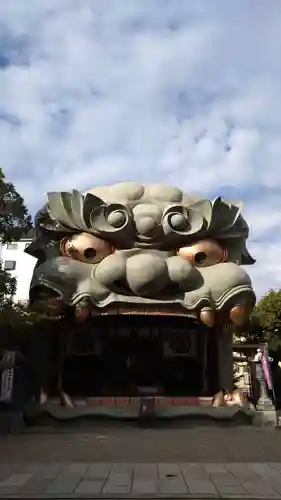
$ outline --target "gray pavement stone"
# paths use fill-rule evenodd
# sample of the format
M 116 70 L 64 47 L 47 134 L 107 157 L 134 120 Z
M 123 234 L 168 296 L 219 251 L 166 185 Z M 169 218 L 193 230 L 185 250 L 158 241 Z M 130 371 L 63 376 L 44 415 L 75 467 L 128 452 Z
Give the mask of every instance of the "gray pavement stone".
M 251 482 L 247 481 L 243 482 L 243 486 L 250 495 L 255 495 L 258 497 L 278 497 L 279 495 L 277 491 L 272 487 L 271 483 L 269 483 L 263 480 L 258 480 L 260 481 Z
M 5 479 L 0 482 L 0 495 L 5 497 L 7 495 L 13 494 L 17 494 L 18 491 L 22 489 L 25 484 L 29 480 L 33 477 L 32 474 L 18 473 L 14 473 L 16 474 L 10 474 L 6 475 Z
M 218 497 L 219 493 L 215 486 L 211 481 L 203 480 L 204 481 L 200 480 L 196 481 L 188 482 L 187 485 L 191 495 L 193 494 L 196 495 L 205 495 L 209 498 L 210 497 Z
M 157 464 L 139 464 L 135 464 L 133 480 L 132 486 L 131 490 L 134 495 L 146 495 L 150 494 L 152 495 L 156 495 L 158 491 L 158 475 Z
M 281 462 L 268 462 L 268 465 L 279 473 L 281 473 Z
M 140 479 L 144 479 L 142 478 L 157 480 L 158 476 L 158 468 L 156 463 L 136 463 L 134 469 L 134 478 Z
M 153 480 L 145 479 L 136 479 L 138 480 L 134 480 L 132 486 L 131 490 L 132 494 L 137 495 L 156 495 L 158 492 L 158 482 Z
M 179 478 L 174 478 L 172 479 L 160 479 L 159 482 L 159 492 L 162 494 L 169 495 L 188 494 L 189 491 L 186 484 L 184 480 Z
M 237 497 L 237 496 L 242 497 L 248 498 L 248 494 L 245 488 L 242 486 L 238 484 L 239 485 L 234 485 L 230 486 L 224 485 L 217 486 L 220 495 L 224 498 L 227 496 L 230 497 L 232 496 Z
M 182 475 L 181 470 L 178 464 L 172 463 L 159 463 L 158 466 L 158 475 L 159 479 L 172 478 L 177 477 L 181 477 L 182 479 Z
M 178 496 L 184 498 L 192 497 L 211 498 L 281 498 L 281 463 L 207 463 L 203 464 L 191 463 L 106 463 L 102 462 L 92 463 L 75 463 L 67 464 L 54 462 L 44 464 L 32 463 L 13 466 L 9 471 L 9 466 L 0 465 L 0 498 L 16 495 L 33 496 L 48 495 L 52 497 L 66 496 L 78 498 L 96 496 L 100 498 L 109 495 L 116 496 L 157 498 L 158 495 L 174 498 Z
M 13 470 L 14 468 L 10 466 L 2 465 L 0 465 L 0 483 L 6 480 L 10 477 L 14 470 Z
M 110 472 L 113 466 L 113 464 L 109 463 L 94 463 L 87 469 L 83 477 L 83 479 L 97 480 L 101 480 L 105 481 L 107 479 Z
M 228 487 L 234 486 L 238 486 L 241 484 L 236 477 L 231 474 L 211 474 L 210 476 L 210 480 L 214 483 L 216 487 L 223 486 L 230 486 Z
M 88 468 L 89 468 L 90 464 L 81 463 L 77 464 L 78 463 L 73 463 L 64 469 L 63 471 L 46 490 L 46 494 L 55 495 L 70 494 L 73 492 L 85 473 Z
M 46 478 L 37 476 L 29 480 L 21 487 L 18 490 L 19 493 L 25 495 L 37 495 L 44 494 L 49 487 L 53 484 L 54 479 L 52 478 Z
M 9 496 L 10 495 L 17 495 L 19 491 L 19 488 L 14 486 L 15 487 L 4 486 L 0 486 L 0 498 L 5 498 Z
M 52 495 L 71 494 L 75 489 L 81 479 L 81 474 L 73 473 L 69 474 L 60 475 L 46 490 L 46 493 Z
M 111 473 L 118 474 L 127 474 L 132 475 L 134 471 L 134 464 L 132 463 L 114 463 L 111 470 Z
M 40 468 L 38 472 L 38 474 L 42 477 L 46 479 L 50 479 L 55 478 L 63 471 L 64 466 L 63 464 L 55 463 L 50 463 L 48 464 L 40 464 Z
M 181 469 L 182 474 L 186 482 L 195 480 L 209 480 L 209 475 L 206 470 L 203 464 L 191 463 L 183 463 L 179 465 Z
M 271 487 L 273 489 L 279 494 L 281 494 L 281 470 L 280 468 L 280 473 L 268 464 L 264 463 L 265 464 L 255 463 L 250 463 L 252 464 L 248 464 L 248 467 L 253 470 L 258 474 L 260 478 L 264 480 L 264 483 L 268 483 Z
M 274 490 L 281 496 L 281 484 L 279 483 L 273 482 L 271 485 Z
M 248 481 L 254 481 L 259 480 L 259 477 L 256 472 L 248 467 L 248 464 L 244 463 L 228 463 L 224 465 L 226 466 L 226 467 L 231 473 L 239 482 Z
M 44 494 L 48 488 L 52 487 L 54 481 L 61 473 L 65 467 L 63 464 L 53 463 L 47 464 L 28 464 L 24 466 L 24 471 L 32 474 L 32 477 L 29 479 L 20 487 L 19 492 L 24 495 L 27 494 L 33 495 L 37 495 Z
M 265 463 L 249 463 L 248 466 L 250 469 L 254 470 L 255 473 L 263 479 L 271 481 L 277 481 L 281 482 L 281 474 L 270 466 L 269 464 Z
M 114 495 L 129 494 L 131 490 L 131 481 L 126 477 L 125 479 L 122 475 L 121 477 L 116 476 L 112 476 L 112 478 L 108 479 L 103 487 L 102 492 L 104 494 L 112 494 Z
M 134 464 L 117 463 L 113 465 L 113 466 L 103 487 L 102 492 L 104 494 L 129 494 L 131 490 L 133 473 L 134 469 Z
M 22 474 L 18 473 L 20 474 L 14 474 L 10 475 L 7 479 L 1 482 L 0 483 L 0 487 L 19 487 L 24 485 L 32 476 L 32 474 Z
M 85 480 L 83 479 L 74 490 L 75 494 L 85 495 L 96 494 L 101 494 L 103 486 L 104 486 L 105 480 Z
M 61 463 L 27 463 L 29 464 L 24 464 L 21 466 L 21 470 L 25 473 L 27 473 L 38 476 L 46 478 L 51 478 L 49 479 L 55 478 L 62 472 L 65 467 L 65 465 Z
M 187 494 L 188 492 L 187 486 L 185 481 L 182 475 L 180 467 L 176 464 L 158 464 L 159 485 L 159 489 L 160 493 L 167 494 Z

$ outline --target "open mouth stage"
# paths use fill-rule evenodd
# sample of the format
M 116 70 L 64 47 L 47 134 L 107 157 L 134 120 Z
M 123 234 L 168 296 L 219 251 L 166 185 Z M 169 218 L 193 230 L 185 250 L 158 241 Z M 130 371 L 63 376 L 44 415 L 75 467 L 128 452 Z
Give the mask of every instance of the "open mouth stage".
M 187 316 L 181 308 L 174 307 L 170 310 L 152 307 L 146 309 L 135 306 L 133 310 L 127 307 L 119 308 L 118 312 L 111 307 L 101 313 L 97 311 L 88 323 L 68 329 L 64 339 L 62 358 L 60 364 L 63 393 L 65 397 L 63 404 L 61 399 L 52 388 L 52 376 L 46 377 L 44 393 L 48 393 L 48 398 L 40 404 L 28 406 L 26 412 L 29 422 L 61 422 L 99 418 L 147 421 L 156 418 L 168 419 L 183 417 L 198 420 L 228 420 L 242 413 L 236 408 L 212 408 L 212 396 L 220 386 L 219 359 L 219 336 L 216 330 L 208 328 L 198 321 Z M 49 357 L 55 359 L 57 334 L 53 331 L 54 339 Z M 252 416 L 246 412 L 246 420 Z

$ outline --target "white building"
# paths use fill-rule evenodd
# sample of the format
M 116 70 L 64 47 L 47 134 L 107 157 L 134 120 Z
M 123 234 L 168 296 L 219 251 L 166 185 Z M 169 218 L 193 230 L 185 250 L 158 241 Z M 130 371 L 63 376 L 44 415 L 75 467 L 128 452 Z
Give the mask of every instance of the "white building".
M 14 302 L 27 302 L 29 298 L 29 288 L 33 272 L 37 259 L 25 253 L 24 250 L 31 242 L 34 234 L 33 230 L 30 230 L 27 235 L 17 242 L 7 243 L 4 245 L 0 246 L 0 259 L 1 259 L 3 268 L 16 278 L 17 284 L 16 292 L 13 298 Z

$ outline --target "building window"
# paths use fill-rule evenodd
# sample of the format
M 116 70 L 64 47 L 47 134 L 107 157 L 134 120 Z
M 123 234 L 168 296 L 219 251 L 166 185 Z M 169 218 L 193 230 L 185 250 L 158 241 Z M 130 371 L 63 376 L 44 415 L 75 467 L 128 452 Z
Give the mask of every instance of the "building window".
M 19 245 L 15 242 L 9 242 L 11 243 L 7 243 L 7 249 L 10 250 L 17 250 L 18 246 Z
M 4 262 L 4 269 L 7 271 L 12 271 L 16 269 L 16 261 L 10 260 L 8 260 Z

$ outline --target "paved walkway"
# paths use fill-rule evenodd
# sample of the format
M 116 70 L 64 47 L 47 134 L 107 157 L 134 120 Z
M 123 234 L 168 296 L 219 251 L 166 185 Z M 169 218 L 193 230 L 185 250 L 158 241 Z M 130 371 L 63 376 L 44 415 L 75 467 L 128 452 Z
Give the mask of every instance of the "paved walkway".
M 125 462 L 129 463 L 152 462 L 184 463 L 188 462 L 201 463 L 220 462 L 224 463 L 239 462 L 281 462 L 281 430 L 266 430 L 253 427 L 205 427 L 205 426 L 181 428 L 170 426 L 145 429 L 136 427 L 136 425 L 117 424 L 94 424 L 90 430 L 72 431 L 61 430 L 42 433 L 44 429 L 33 429 L 31 434 L 23 434 L 16 436 L 0 436 L 0 463 L 7 460 L 11 463 L 17 461 L 22 463 L 53 462 L 83 462 L 87 463 L 98 462 Z
M 223 428 L 209 427 L 177 428 L 169 427 L 150 429 L 141 429 L 133 425 L 115 425 L 96 424 L 89 430 L 68 432 L 61 430 L 42 433 L 43 428 L 16 436 L 0 436 L 0 499 L 15 496 L 22 497 L 75 498 L 154 498 L 162 496 L 166 498 L 258 498 L 281 498 L 281 430 L 267 430 L 250 427 L 229 427 Z
M 134 463 L 79 463 L 67 464 L 57 463 L 34 464 L 22 465 L 18 464 L 0 466 L 0 498 L 6 498 L 14 496 L 34 498 L 79 498 L 83 497 L 94 498 L 162 498 L 237 498 L 281 498 L 281 463 L 228 463 L 224 464 L 212 463 L 197 464 L 193 463 Z

